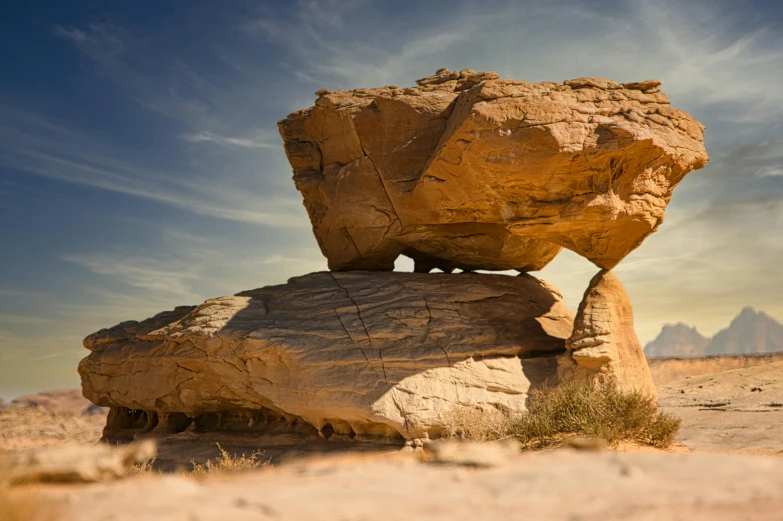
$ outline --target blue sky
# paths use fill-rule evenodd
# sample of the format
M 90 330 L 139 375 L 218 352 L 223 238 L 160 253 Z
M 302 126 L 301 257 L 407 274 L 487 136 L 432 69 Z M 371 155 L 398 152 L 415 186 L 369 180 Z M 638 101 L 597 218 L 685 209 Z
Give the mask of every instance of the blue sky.
M 658 78 L 675 105 L 707 124 L 708 168 L 689 175 L 676 191 L 663 227 L 617 269 L 633 300 L 641 340 L 650 340 L 664 322 L 684 321 L 709 334 L 723 326 L 745 305 L 753 305 L 783 320 L 783 5 L 778 2 L 668 1 L 664 0 L 423 2 L 344 1 L 96 2 L 39 2 L 4 6 L 0 29 L 0 245 L 0 396 L 9 397 L 38 389 L 78 386 L 75 366 L 85 353 L 80 340 L 91 331 L 128 319 L 142 319 L 162 309 L 286 280 L 290 276 L 325 269 L 276 131 L 276 120 L 313 103 L 315 90 L 409 84 L 441 67 L 499 71 L 500 76 L 539 81 L 601 75 L 621 82 Z M 560 287 L 574 309 L 596 267 L 566 251 L 539 275 Z

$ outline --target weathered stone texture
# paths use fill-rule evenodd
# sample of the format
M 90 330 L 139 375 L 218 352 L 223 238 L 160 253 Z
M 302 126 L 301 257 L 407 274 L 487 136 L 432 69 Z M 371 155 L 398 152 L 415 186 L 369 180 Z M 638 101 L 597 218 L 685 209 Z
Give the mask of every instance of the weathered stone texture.
M 292 114 L 278 123 L 293 170 L 295 183 L 303 196 L 318 242 L 332 270 L 390 270 L 400 253 L 412 257 L 422 268 L 538 271 L 551 261 L 564 246 L 604 268 L 612 268 L 660 225 L 674 188 L 689 171 L 705 166 L 707 158 L 702 139 L 704 127 L 686 113 L 671 107 L 657 80 L 622 84 L 599 78 L 580 78 L 562 83 L 550 82 L 532 84 L 516 80 L 501 80 L 496 73 L 452 72 L 444 69 L 412 88 L 389 87 L 346 91 L 319 91 L 315 106 Z
M 558 376 L 560 381 L 577 381 L 614 380 L 621 390 L 628 391 L 635 390 L 657 400 L 657 392 L 641 345 L 634 331 L 632 306 L 623 286 L 610 270 L 602 270 L 591 281 L 586 291 L 576 316 L 573 333 L 566 344 L 568 350 L 558 358 Z
M 149 431 L 178 432 L 192 425 L 197 429 L 262 427 L 265 423 L 283 422 L 317 429 L 322 435 L 419 438 L 438 435 L 460 408 L 497 409 L 512 413 L 524 411 L 529 387 L 556 380 L 556 355 L 563 352 L 574 318 L 557 291 L 529 274 L 512 277 L 503 275 L 336 272 L 316 273 L 291 279 L 288 283 L 209 300 L 196 308 L 182 307 L 141 322 L 127 322 L 87 337 L 84 345 L 93 352 L 80 364 L 84 395 L 97 404 L 113 408 L 105 435 L 111 437 Z

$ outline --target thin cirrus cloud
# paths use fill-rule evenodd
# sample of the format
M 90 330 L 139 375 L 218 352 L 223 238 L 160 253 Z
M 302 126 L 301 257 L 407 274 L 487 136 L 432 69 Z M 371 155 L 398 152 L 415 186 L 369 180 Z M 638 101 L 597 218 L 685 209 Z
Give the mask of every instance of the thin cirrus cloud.
M 181 134 L 179 139 L 192 143 L 213 143 L 221 145 L 227 145 L 245 148 L 265 148 L 283 150 L 282 146 L 264 141 L 250 138 L 227 137 L 204 131 L 194 134 Z
M 125 157 L 129 155 L 119 144 L 108 143 L 62 124 L 52 122 L 39 115 L 11 107 L 0 107 L 0 165 L 36 175 L 70 183 L 94 187 L 156 201 L 201 215 L 255 224 L 294 227 L 307 227 L 299 200 L 290 194 L 252 194 L 241 186 L 244 179 L 259 173 L 239 168 L 218 167 L 232 174 L 217 178 L 212 170 L 206 167 L 196 170 L 188 165 L 189 155 L 183 152 L 180 170 L 161 170 L 158 166 L 141 163 L 136 159 Z M 232 139 L 210 134 L 192 135 L 196 141 L 213 140 L 246 148 L 280 148 L 256 141 L 239 139 L 235 144 Z M 168 155 L 178 153 L 172 150 Z
M 468 67 L 498 70 L 501 74 L 536 81 L 565 79 L 579 75 L 611 77 L 625 81 L 654 77 L 663 80 L 665 91 L 692 109 L 721 105 L 720 118 L 736 122 L 773 121 L 783 113 L 783 90 L 775 87 L 783 82 L 783 38 L 778 27 L 740 27 L 731 5 L 702 0 L 686 3 L 666 0 L 630 0 L 609 11 L 602 4 L 573 1 L 531 6 L 493 1 L 479 7 L 469 2 L 457 2 L 424 30 L 415 25 L 376 30 L 371 39 L 361 32 L 338 31 L 318 21 L 318 10 L 302 3 L 297 16 L 285 22 L 260 19 L 246 25 L 246 31 L 266 38 L 288 50 L 294 76 L 314 84 L 363 85 L 368 86 L 418 77 L 445 65 L 455 68 Z M 332 26 L 358 27 L 362 10 L 331 5 Z

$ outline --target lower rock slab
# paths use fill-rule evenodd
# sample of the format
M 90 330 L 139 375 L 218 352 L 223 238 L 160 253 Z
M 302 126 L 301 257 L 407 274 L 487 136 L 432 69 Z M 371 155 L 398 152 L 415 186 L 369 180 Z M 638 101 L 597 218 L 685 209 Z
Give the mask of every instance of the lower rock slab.
M 573 315 L 556 289 L 529 275 L 446 274 L 335 272 L 299 276 L 282 285 L 267 287 L 209 300 L 197 307 L 181 307 L 140 322 L 126 322 L 86 337 L 84 346 L 93 351 L 80 365 L 84 395 L 96 404 L 112 408 L 104 434 L 108 438 L 133 438 L 145 434 L 224 430 L 265 433 L 291 430 L 324 438 L 408 440 L 440 436 L 463 410 L 501 411 L 510 414 L 524 412 L 530 389 L 556 381 L 556 356 L 563 352 L 573 326 Z

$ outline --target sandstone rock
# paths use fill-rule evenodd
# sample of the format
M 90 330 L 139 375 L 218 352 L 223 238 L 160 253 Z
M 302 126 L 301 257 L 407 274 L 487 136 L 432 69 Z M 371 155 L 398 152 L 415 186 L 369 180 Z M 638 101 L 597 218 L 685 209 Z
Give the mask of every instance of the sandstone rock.
M 558 358 L 558 376 L 561 381 L 583 381 L 613 379 L 622 390 L 638 390 L 651 398 L 657 399 L 657 392 L 640 343 L 634 330 L 632 306 L 623 286 L 610 270 L 602 270 L 591 281 L 580 304 L 574 325 L 574 331 L 567 343 L 567 352 Z
M 483 468 L 495 467 L 507 465 L 520 455 L 520 444 L 515 438 L 507 438 L 503 440 L 483 443 L 473 441 L 447 440 L 439 440 L 426 446 L 427 461 L 439 464 Z
M 504 275 L 337 272 L 317 273 L 291 279 L 288 283 L 209 300 L 196 308 L 182 307 L 141 322 L 126 322 L 85 338 L 85 347 L 93 351 L 80 365 L 84 395 L 100 406 L 112 407 L 105 435 L 130 437 L 143 432 L 179 432 L 189 427 L 199 430 L 224 429 L 267 429 L 285 425 L 329 437 L 425 438 L 438 435 L 458 408 L 500 410 L 513 413 L 524 411 L 528 388 L 555 379 L 556 359 L 572 330 L 573 316 L 556 290 L 528 274 L 514 277 Z
M 155 458 L 156 448 L 154 441 L 146 441 L 115 448 L 108 445 L 67 445 L 32 449 L 0 457 L 0 478 L 12 484 L 48 481 L 67 482 L 92 482 L 124 477 L 132 465 L 145 463 Z
M 422 272 L 433 268 L 537 271 L 551 261 L 564 246 L 604 268 L 613 267 L 660 225 L 675 186 L 691 170 L 703 167 L 708 159 L 702 141 L 704 127 L 682 111 L 670 107 L 668 98 L 659 92 L 660 82 L 652 80 L 622 84 L 596 77 L 532 84 L 516 80 L 500 80 L 497 74 L 441 69 L 434 76 L 417 81 L 418 87 L 319 91 L 315 106 L 292 114 L 278 123 L 298 189 L 302 194 L 321 249 L 333 270 L 390 270 L 400 253 L 413 258 Z

